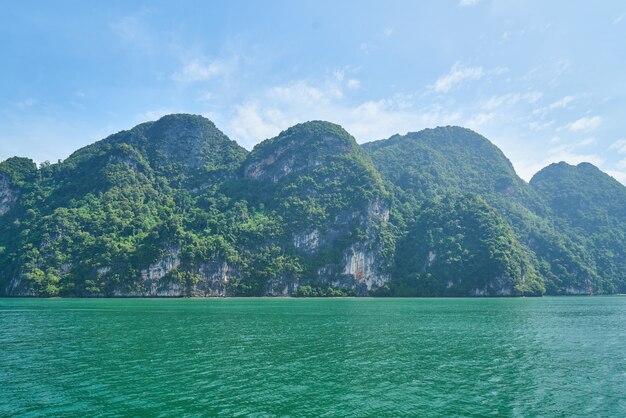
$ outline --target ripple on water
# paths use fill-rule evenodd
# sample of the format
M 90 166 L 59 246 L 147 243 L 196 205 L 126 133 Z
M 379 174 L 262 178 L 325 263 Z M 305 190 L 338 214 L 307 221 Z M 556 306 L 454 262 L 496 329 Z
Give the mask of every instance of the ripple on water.
M 199 300 L 66 300 L 0 299 L 0 382 L 3 394 L 0 398 L 0 415 L 49 416 L 147 415 L 230 416 L 397 416 L 401 415 L 526 416 L 625 416 L 626 382 L 626 298 L 584 298 L 498 299 L 239 299 Z

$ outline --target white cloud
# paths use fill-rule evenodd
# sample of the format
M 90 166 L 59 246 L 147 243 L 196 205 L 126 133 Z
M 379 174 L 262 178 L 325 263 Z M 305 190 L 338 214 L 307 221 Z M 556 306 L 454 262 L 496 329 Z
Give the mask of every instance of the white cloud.
M 550 163 L 564 161 L 570 164 L 575 165 L 586 162 L 599 166 L 603 164 L 604 160 L 603 158 L 595 154 L 585 154 L 577 153 L 569 151 L 549 151 L 549 156 L 543 163 L 544 167 Z
M 248 102 L 236 107 L 235 114 L 228 124 L 229 130 L 232 136 L 243 146 L 249 149 L 257 143 L 265 139 L 273 137 L 288 127 L 298 122 L 297 120 L 291 120 L 281 111 L 277 109 L 267 108 L 261 107 L 257 102 Z
M 530 91 L 532 92 L 525 93 L 522 97 L 527 103 L 532 104 L 536 103 L 538 101 L 543 97 L 543 93 L 539 91 Z
M 589 137 L 589 138 L 584 139 L 576 144 L 576 147 L 584 147 L 597 144 L 597 139 L 593 137 Z
M 574 98 L 571 96 L 566 96 L 552 103 L 548 106 L 550 110 L 551 109 L 566 108 L 567 106 L 573 102 Z
M 626 154 L 626 138 L 621 138 L 623 139 L 618 139 L 618 140 L 611 144 L 609 148 L 616 151 L 618 154 L 622 155 Z
M 549 128 L 554 124 L 554 120 L 552 120 L 544 123 L 535 121 L 529 123 L 529 128 L 533 131 L 540 131 L 545 130 Z
M 349 79 L 347 83 L 347 87 L 352 90 L 356 90 L 360 88 L 361 84 L 359 80 L 355 79 Z
M 542 116 L 548 113 L 549 111 L 557 109 L 563 109 L 568 107 L 575 99 L 571 96 L 565 96 L 560 99 L 553 102 L 547 106 L 536 109 L 533 112 L 533 114 Z
M 478 130 L 490 122 L 495 118 L 495 113 L 479 113 L 472 116 L 466 123 L 467 127 L 474 130 Z
M 527 157 L 522 160 L 515 166 L 519 174 L 523 179 L 528 180 L 538 171 L 552 163 L 557 163 L 563 161 L 568 163 L 574 165 L 584 162 L 588 162 L 599 167 L 604 164 L 605 159 L 595 153 L 586 151 L 585 152 L 584 148 L 597 144 L 596 138 L 591 137 L 572 143 L 565 143 L 558 137 L 553 137 L 548 142 L 554 145 L 546 150 L 539 159 Z
M 591 131 L 599 127 L 602 123 L 602 118 L 599 116 L 594 116 L 592 117 L 583 117 L 569 124 L 565 125 L 564 129 L 565 128 L 573 132 L 586 132 Z
M 182 111 L 171 108 L 157 108 L 159 109 L 148 110 L 135 115 L 135 120 L 140 123 L 157 120 L 166 115 L 177 113 L 182 113 Z
M 525 93 L 509 93 L 504 95 L 498 96 L 492 96 L 482 107 L 487 110 L 492 110 L 501 108 L 505 106 L 512 106 L 520 102 L 525 102 L 531 104 L 535 103 L 543 97 L 543 93 L 539 91 L 532 91 Z
M 458 4 L 461 7 L 465 7 L 477 5 L 481 0 L 460 0 Z
M 498 76 L 508 72 L 510 68 L 504 67 L 496 67 L 486 71 L 481 66 L 475 67 L 468 67 L 456 62 L 448 73 L 439 77 L 431 87 L 436 92 L 445 93 L 466 81 L 474 80 L 478 80 L 486 76 Z
M 208 61 L 206 60 L 194 59 L 184 65 L 182 69 L 172 74 L 172 79 L 181 82 L 189 82 L 206 81 L 224 73 L 226 69 L 225 64 L 219 60 Z
M 405 108 L 403 97 L 373 101 L 367 101 L 354 108 L 340 107 L 333 110 L 327 117 L 332 119 L 335 114 L 338 122 L 360 142 L 382 139 L 397 133 L 405 133 L 409 131 L 416 131 L 424 128 L 459 123 L 461 116 L 459 112 L 449 112 L 437 107 L 419 110 Z
M 248 149 L 265 138 L 273 137 L 288 127 L 300 122 L 311 120 L 327 120 L 341 125 L 360 142 L 386 138 L 396 133 L 404 133 L 438 125 L 458 124 L 462 119 L 461 113 L 447 110 L 439 106 L 432 106 L 425 108 L 417 108 L 411 95 L 400 95 L 378 100 L 370 100 L 354 104 L 345 98 L 341 86 L 337 84 L 335 76 L 330 75 L 330 79 L 316 85 L 304 80 L 272 87 L 260 92 L 236 108 L 235 112 L 224 125 L 228 134 Z
M 315 87 L 304 81 L 299 81 L 282 86 L 278 86 L 274 87 L 269 90 L 269 95 L 271 99 L 286 102 L 303 104 L 318 103 L 327 103 L 334 99 L 341 99 L 343 95 L 342 89 L 334 84 L 330 83 L 323 87 Z
M 613 20 L 615 21 L 611 22 L 615 25 L 621 23 L 624 19 L 626 16 L 626 14 L 622 14 Z
M 619 169 L 626 170 L 626 158 L 619 160 L 618 163 L 616 165 Z
M 626 185 L 626 171 L 608 170 L 605 172 L 621 183 L 625 185 Z
M 509 72 L 509 68 L 507 67 L 498 66 L 488 71 L 489 76 L 490 75 L 494 75 L 496 76 L 504 74 L 508 72 Z
M 579 153 L 560 147 L 559 148 L 548 150 L 546 157 L 536 163 L 528 160 L 516 165 L 517 172 L 522 178 L 528 181 L 536 173 L 543 168 L 553 163 L 557 163 L 563 161 L 569 164 L 576 165 L 583 162 L 588 162 L 597 166 L 601 166 L 604 162 L 604 159 L 595 154 L 589 153 Z
M 444 93 L 447 92 L 459 84 L 467 80 L 477 80 L 483 77 L 485 73 L 482 67 L 466 67 L 457 62 L 453 66 L 450 72 L 438 78 L 433 87 L 435 91 Z

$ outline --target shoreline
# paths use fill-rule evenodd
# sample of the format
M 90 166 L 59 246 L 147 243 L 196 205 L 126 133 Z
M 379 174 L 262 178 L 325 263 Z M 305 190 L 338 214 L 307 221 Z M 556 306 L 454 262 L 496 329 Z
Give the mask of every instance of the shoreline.
M 178 299 L 195 300 L 204 300 L 251 299 L 272 299 L 293 300 L 304 299 L 308 300 L 315 299 L 374 299 L 378 300 L 391 299 L 523 299 L 530 298 L 534 299 L 549 298 L 591 297 L 624 297 L 626 294 L 570 294 L 566 295 L 551 295 L 529 296 L 387 296 L 383 297 L 377 296 L 339 296 L 335 297 L 331 296 L 313 297 L 277 296 L 56 296 L 52 297 L 30 296 L 0 296 L 0 299 L 37 299 L 62 300 L 115 299 L 122 300 L 127 299 L 150 300 L 174 300 Z

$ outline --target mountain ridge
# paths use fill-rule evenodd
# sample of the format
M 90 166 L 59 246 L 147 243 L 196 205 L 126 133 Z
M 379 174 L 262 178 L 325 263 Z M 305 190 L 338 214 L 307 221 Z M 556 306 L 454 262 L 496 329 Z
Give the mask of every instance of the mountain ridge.
M 210 120 L 196 115 L 176 114 L 135 126 L 75 151 L 66 161 L 37 168 L 30 159 L 13 158 L 0 163 L 0 290 L 4 295 L 41 296 L 243 296 L 266 295 L 321 296 L 355 295 L 466 296 L 611 293 L 624 292 L 623 265 L 620 255 L 626 224 L 606 217 L 621 204 L 626 188 L 609 182 L 585 165 L 593 184 L 607 184 L 618 199 L 592 220 L 603 232 L 587 240 L 572 216 L 552 200 L 555 179 L 542 182 L 540 172 L 528 183 L 519 178 L 507 157 L 488 139 L 468 129 L 451 126 L 428 129 L 360 145 L 341 126 L 323 121 L 304 122 L 260 143 L 250 153 L 220 131 Z M 585 174 L 570 181 L 568 199 L 591 187 Z

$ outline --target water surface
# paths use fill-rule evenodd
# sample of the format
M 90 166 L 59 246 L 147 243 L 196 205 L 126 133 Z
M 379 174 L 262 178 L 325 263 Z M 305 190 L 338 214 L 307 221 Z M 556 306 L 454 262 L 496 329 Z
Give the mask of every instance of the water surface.
M 436 416 L 626 416 L 626 297 L 473 299 L 9 299 L 0 299 L 0 416 L 181 416 Z

